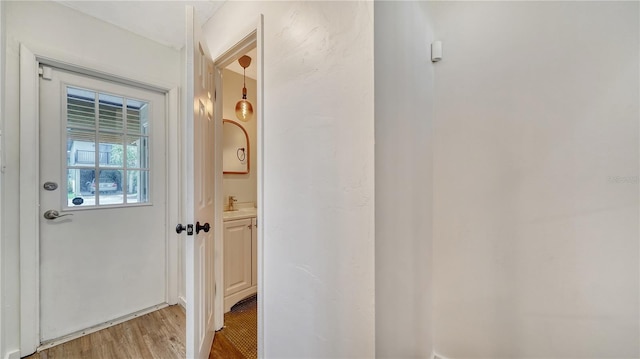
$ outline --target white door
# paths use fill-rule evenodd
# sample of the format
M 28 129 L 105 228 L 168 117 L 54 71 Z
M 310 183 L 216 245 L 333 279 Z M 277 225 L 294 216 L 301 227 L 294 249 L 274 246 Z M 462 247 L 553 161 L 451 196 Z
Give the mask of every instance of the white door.
M 202 41 L 200 25 L 196 21 L 193 7 L 187 5 L 186 14 L 187 33 L 186 46 L 186 106 L 185 147 L 184 151 L 186 158 L 185 183 L 186 221 L 194 226 L 190 236 L 188 229 L 185 244 L 187 324 L 186 337 L 186 350 L 187 358 L 208 358 L 214 335 L 214 231 L 208 228 L 214 221 L 215 208 L 214 191 L 214 164 L 213 79 L 213 62 L 207 57 L 206 44 Z
M 46 67 L 40 82 L 40 304 L 40 342 L 44 343 L 166 302 L 166 198 L 165 115 L 165 95 L 158 93 Z

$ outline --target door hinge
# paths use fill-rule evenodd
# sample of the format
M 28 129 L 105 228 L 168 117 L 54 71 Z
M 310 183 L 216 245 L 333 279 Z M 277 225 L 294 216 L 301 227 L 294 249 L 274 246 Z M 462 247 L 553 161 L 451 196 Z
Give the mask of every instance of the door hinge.
M 39 75 L 44 79 L 47 80 L 51 80 L 52 78 L 52 68 L 50 67 L 44 66 L 40 66 L 38 70 Z

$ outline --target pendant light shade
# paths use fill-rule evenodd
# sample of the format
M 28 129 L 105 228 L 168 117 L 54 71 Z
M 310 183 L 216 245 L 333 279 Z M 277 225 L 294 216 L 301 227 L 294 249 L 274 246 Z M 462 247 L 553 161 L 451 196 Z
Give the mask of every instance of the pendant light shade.
M 245 75 L 246 69 L 251 63 L 251 57 L 244 55 L 238 61 L 241 67 L 243 67 L 243 85 L 242 100 L 238 101 L 235 107 L 236 115 L 239 120 L 246 122 L 252 119 L 253 115 L 253 108 L 251 103 L 247 100 L 246 77 Z

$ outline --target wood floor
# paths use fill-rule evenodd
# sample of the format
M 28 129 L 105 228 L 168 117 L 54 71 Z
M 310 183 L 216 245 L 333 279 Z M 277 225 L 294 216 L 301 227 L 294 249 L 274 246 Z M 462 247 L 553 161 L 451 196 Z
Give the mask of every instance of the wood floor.
M 59 345 L 27 357 L 27 359 L 118 359 L 173 359 L 186 357 L 185 344 L 185 311 L 178 305 L 174 305 L 114 326 Z M 214 359 L 246 359 L 223 334 L 224 330 L 216 334 L 209 358 Z

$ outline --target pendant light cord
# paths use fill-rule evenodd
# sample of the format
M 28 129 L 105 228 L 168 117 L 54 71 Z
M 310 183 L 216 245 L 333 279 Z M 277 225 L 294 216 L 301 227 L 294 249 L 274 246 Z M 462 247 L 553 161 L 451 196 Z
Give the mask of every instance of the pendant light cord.
M 246 67 L 243 67 L 243 99 L 246 99 Z

